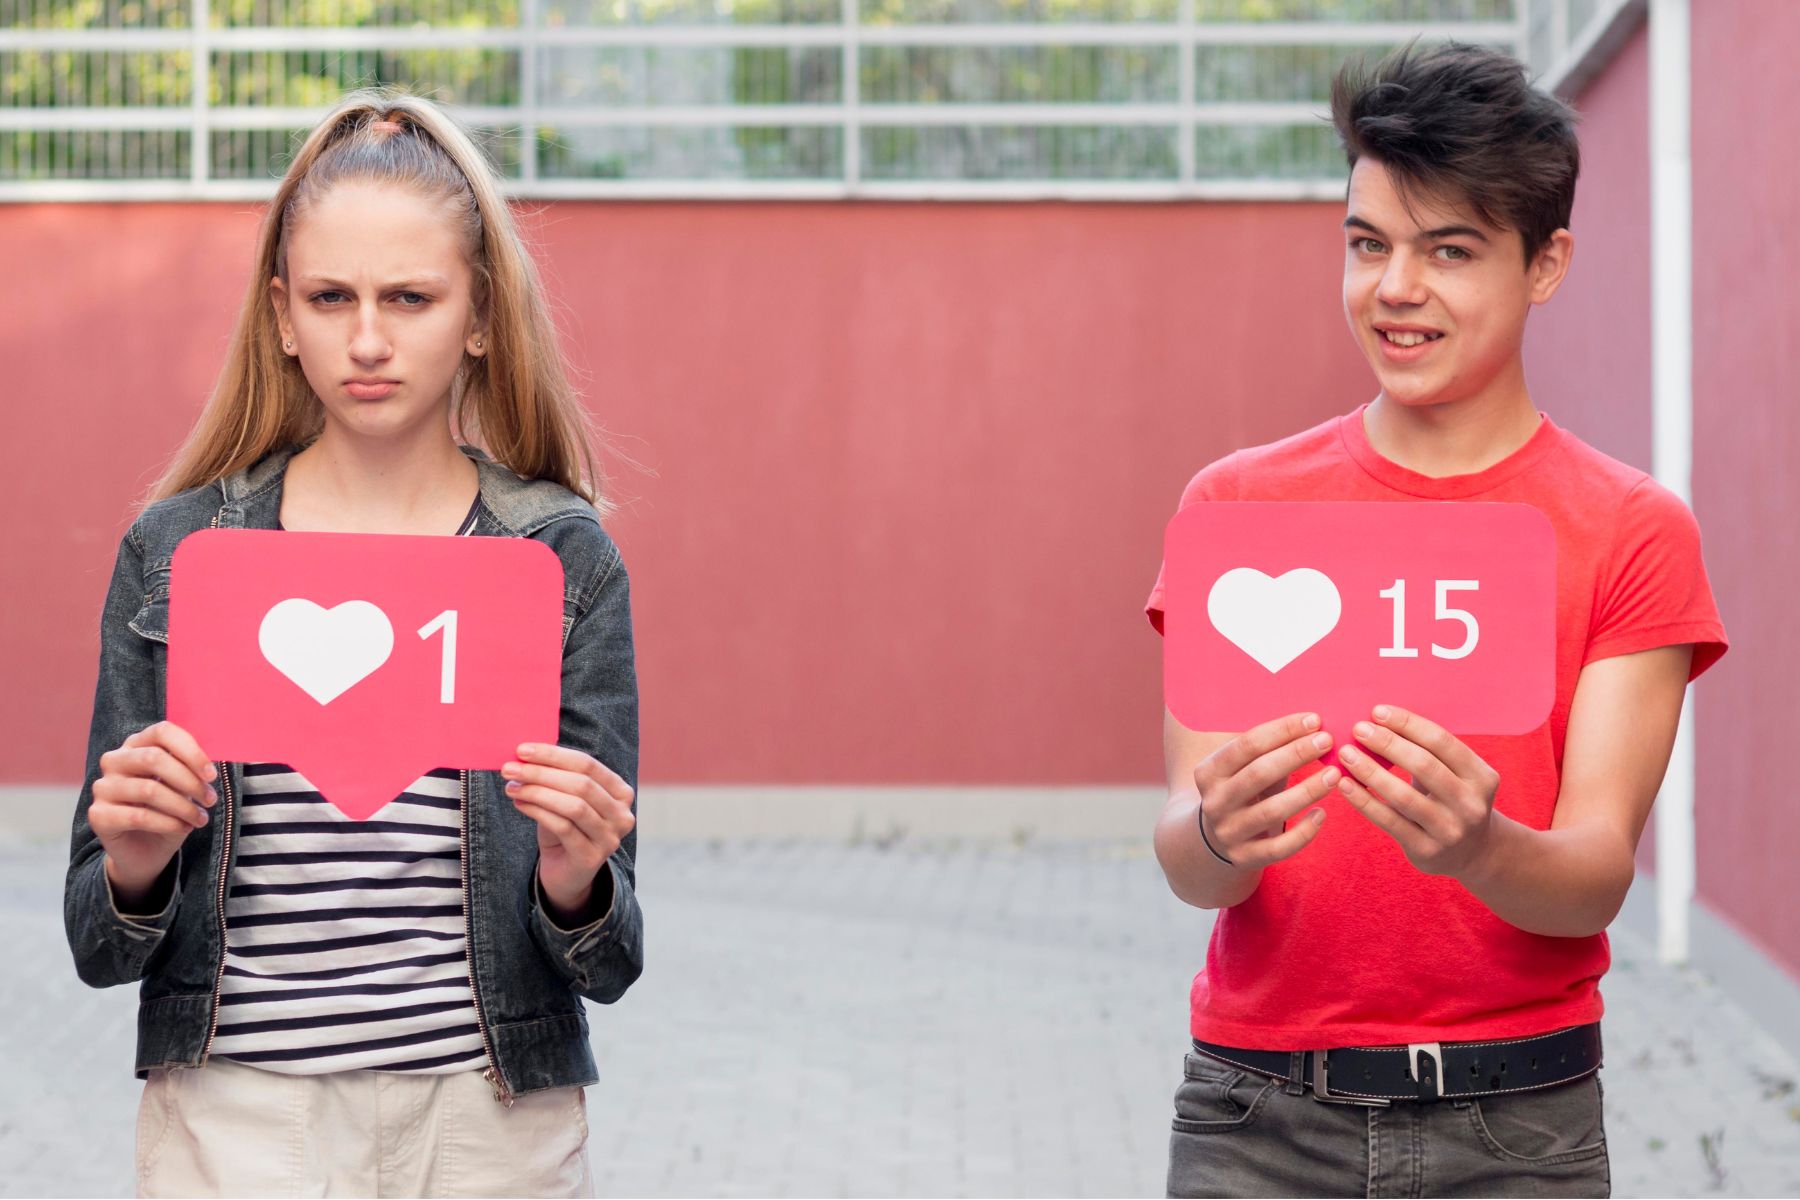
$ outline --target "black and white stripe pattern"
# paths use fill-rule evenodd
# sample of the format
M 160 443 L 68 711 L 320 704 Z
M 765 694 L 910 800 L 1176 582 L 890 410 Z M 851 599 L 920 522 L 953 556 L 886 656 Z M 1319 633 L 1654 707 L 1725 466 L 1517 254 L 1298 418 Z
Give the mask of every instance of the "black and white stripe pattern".
M 301 775 L 280 763 L 246 763 L 236 817 L 237 850 L 226 896 L 227 947 L 214 1054 L 285 1075 L 360 1069 L 439 1073 L 482 1068 L 486 1058 L 470 987 L 461 865 L 460 772 L 446 768 L 428 772 L 369 820 L 353 821 L 333 806 Z M 469 533 L 477 510 L 472 507 L 458 534 Z

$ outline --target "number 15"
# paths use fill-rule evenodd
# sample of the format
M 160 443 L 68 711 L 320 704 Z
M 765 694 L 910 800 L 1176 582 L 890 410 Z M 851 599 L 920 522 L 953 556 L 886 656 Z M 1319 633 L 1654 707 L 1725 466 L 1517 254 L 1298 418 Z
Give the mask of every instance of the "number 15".
M 1451 649 L 1432 643 L 1432 656 L 1447 659 L 1462 659 L 1474 651 L 1479 637 L 1479 626 L 1474 616 L 1468 611 L 1450 607 L 1447 601 L 1452 591 L 1475 591 L 1480 587 L 1477 580 L 1437 580 L 1436 585 L 1436 619 L 1461 621 L 1466 631 L 1466 638 L 1461 646 Z M 1396 580 L 1393 586 L 1380 592 L 1380 597 L 1392 599 L 1394 603 L 1394 645 L 1379 650 L 1380 657 L 1410 658 L 1418 656 L 1418 649 L 1405 647 L 1405 580 Z

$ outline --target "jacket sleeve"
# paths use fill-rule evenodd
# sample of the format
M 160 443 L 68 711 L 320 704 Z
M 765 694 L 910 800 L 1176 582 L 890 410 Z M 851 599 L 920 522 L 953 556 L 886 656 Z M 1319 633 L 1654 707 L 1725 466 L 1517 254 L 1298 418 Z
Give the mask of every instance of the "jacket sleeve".
M 627 573 L 615 547 L 607 540 L 605 559 L 588 591 L 591 598 L 578 611 L 564 645 L 559 743 L 585 752 L 620 775 L 635 791 L 637 786 L 638 705 Z M 611 856 L 595 883 L 595 907 L 606 906 L 603 917 L 573 930 L 561 928 L 548 917 L 533 869 L 531 883 L 530 926 L 533 938 L 557 971 L 586 997 L 599 1003 L 615 1002 L 642 973 L 642 915 L 635 893 L 635 827 Z
M 169 894 L 162 911 L 151 916 L 121 914 L 104 871 L 104 850 L 87 821 L 101 756 L 120 745 L 129 735 L 163 718 L 163 705 L 156 686 L 153 643 L 128 628 L 143 605 L 143 561 L 134 526 L 122 539 L 101 617 L 99 666 L 83 783 L 75 807 L 64 900 L 65 929 L 79 978 L 92 987 L 106 987 L 135 981 L 143 977 L 147 962 L 172 923 L 179 903 L 181 855 L 177 854 L 157 884 L 156 894 Z

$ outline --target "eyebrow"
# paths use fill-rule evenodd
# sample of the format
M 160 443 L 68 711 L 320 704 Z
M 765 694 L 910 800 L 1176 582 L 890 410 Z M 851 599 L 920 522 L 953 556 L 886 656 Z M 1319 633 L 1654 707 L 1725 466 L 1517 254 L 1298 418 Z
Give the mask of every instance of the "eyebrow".
M 389 290 L 420 286 L 427 287 L 448 288 L 448 280 L 439 275 L 423 274 L 415 277 L 383 285 Z M 303 283 L 353 290 L 352 285 L 320 275 L 313 274 L 300 277 Z
M 1439 240 L 1455 237 L 1469 237 L 1486 243 L 1491 240 L 1480 230 L 1472 226 L 1460 225 L 1453 225 L 1425 231 L 1420 236 L 1420 240 Z M 1347 229 L 1362 229 L 1383 238 L 1387 236 L 1374 225 L 1353 215 L 1345 219 L 1342 226 Z

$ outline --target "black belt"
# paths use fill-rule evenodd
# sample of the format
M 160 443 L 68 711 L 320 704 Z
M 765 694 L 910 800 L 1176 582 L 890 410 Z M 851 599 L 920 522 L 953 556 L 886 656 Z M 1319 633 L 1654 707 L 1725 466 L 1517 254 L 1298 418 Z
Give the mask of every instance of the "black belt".
M 1385 1106 L 1395 1100 L 1435 1100 L 1525 1091 L 1564 1083 L 1592 1073 L 1601 1066 L 1602 1051 L 1599 1022 L 1521 1039 L 1300 1051 L 1255 1050 L 1221 1046 L 1194 1039 L 1194 1050 L 1200 1054 L 1254 1073 L 1310 1087 L 1317 1101 Z

